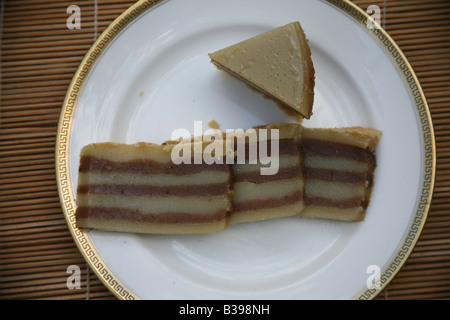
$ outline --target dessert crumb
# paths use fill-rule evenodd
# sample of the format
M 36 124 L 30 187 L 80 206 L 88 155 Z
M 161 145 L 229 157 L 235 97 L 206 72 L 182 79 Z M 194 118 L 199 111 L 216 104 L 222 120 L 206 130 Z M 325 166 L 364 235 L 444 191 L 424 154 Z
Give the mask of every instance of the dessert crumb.
M 215 120 L 211 120 L 208 124 L 209 127 L 213 129 L 219 129 L 220 127 L 220 126 Z

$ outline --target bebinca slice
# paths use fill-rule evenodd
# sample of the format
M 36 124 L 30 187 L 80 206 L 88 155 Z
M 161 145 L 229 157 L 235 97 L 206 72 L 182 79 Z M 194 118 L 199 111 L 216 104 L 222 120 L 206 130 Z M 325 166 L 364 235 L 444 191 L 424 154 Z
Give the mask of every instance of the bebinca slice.
M 77 195 L 76 223 L 78 228 L 137 233 L 168 234 L 192 234 L 216 232 L 227 228 L 231 206 L 232 184 L 230 166 L 225 163 L 213 162 L 212 164 L 191 162 L 175 164 L 172 158 L 172 150 L 181 144 L 167 144 L 139 143 L 130 145 L 114 143 L 95 143 L 85 146 L 81 151 Z M 188 142 L 188 150 L 193 145 Z
M 302 167 L 302 156 L 298 146 L 301 130 L 301 125 L 286 123 L 281 123 L 264 126 L 254 127 L 258 141 L 254 143 L 249 140 L 244 142 L 246 154 L 244 161 L 238 159 L 242 152 L 238 152 L 240 143 L 235 143 L 237 157 L 235 162 L 232 166 L 233 176 L 233 187 L 234 191 L 232 199 L 233 210 L 230 216 L 230 224 L 244 223 L 298 215 L 304 208 L 304 179 Z M 251 156 L 252 150 L 258 149 L 257 161 Z
M 357 127 L 335 128 L 308 128 L 304 127 L 302 131 L 302 137 L 299 145 L 304 158 L 305 190 L 305 208 L 299 215 L 303 217 L 350 221 L 360 221 L 364 220 L 371 196 L 374 180 L 374 173 L 376 166 L 376 157 L 375 150 L 383 133 L 377 129 Z
M 304 32 L 298 21 L 274 29 L 209 54 L 211 61 L 214 65 L 261 92 L 282 106 L 294 111 L 302 118 L 310 119 L 312 113 L 314 98 L 315 72 L 311 56 L 310 48 Z

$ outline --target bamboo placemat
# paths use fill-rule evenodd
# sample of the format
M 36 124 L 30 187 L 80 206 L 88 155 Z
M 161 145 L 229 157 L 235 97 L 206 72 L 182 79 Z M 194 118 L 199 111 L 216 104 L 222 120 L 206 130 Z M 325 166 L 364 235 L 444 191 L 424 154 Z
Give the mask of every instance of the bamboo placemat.
M 74 73 L 83 57 L 100 33 L 120 14 L 135 2 L 123 0 L 79 0 L 75 1 L 37 0 L 6 0 L 2 2 L 1 57 L 0 146 L 0 299 L 116 299 L 89 269 L 77 248 L 68 230 L 59 202 L 55 174 L 54 159 L 55 141 L 58 121 L 65 94 Z M 402 49 L 412 65 L 423 87 L 431 112 L 436 136 L 437 158 L 437 169 L 434 195 L 428 218 L 421 236 L 413 252 L 401 270 L 376 299 L 450 299 L 450 95 L 450 1 L 388 0 L 354 0 L 364 11 L 371 5 L 377 5 L 381 10 L 381 23 Z M 78 5 L 81 12 L 81 29 L 68 29 L 66 23 L 69 16 L 67 9 L 70 4 Z M 67 283 L 71 266 L 79 266 L 81 274 L 80 288 L 69 289 Z

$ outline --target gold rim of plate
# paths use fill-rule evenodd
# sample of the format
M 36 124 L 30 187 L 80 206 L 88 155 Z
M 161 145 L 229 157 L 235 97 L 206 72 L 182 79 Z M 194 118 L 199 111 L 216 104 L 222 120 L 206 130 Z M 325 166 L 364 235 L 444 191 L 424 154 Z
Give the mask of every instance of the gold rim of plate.
M 76 206 L 71 187 L 69 166 L 74 115 L 78 99 L 85 80 L 99 56 L 112 40 L 133 21 L 147 11 L 167 0 L 140 0 L 120 15 L 99 37 L 87 53 L 81 63 L 72 80 L 63 103 L 57 133 L 57 138 L 55 158 L 56 176 L 60 201 L 67 224 L 76 244 L 89 266 L 103 283 L 117 298 L 127 300 L 141 299 L 129 289 L 125 284 L 120 281 L 103 261 L 88 233 L 76 228 L 75 213 Z M 385 30 L 378 25 L 373 29 L 367 28 L 368 14 L 348 0 L 324 0 L 343 11 L 365 27 L 385 49 L 394 61 L 401 72 L 412 94 L 422 128 L 424 164 L 420 197 L 415 215 L 409 231 L 393 257 L 383 271 L 380 277 L 380 287 L 362 290 L 354 299 L 370 300 L 376 297 L 396 275 L 406 261 L 417 242 L 426 220 L 432 198 L 435 175 L 435 165 L 436 159 L 434 133 L 430 112 L 423 92 L 417 77 L 402 51 Z

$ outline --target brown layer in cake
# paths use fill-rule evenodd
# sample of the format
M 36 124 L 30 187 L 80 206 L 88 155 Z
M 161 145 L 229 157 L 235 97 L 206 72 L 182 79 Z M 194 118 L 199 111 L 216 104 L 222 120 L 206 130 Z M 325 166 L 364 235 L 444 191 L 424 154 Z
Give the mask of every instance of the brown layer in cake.
M 213 196 L 225 194 L 229 192 L 229 186 L 222 183 L 215 184 L 200 185 L 178 186 L 165 186 L 143 185 L 87 185 L 82 185 L 77 188 L 77 192 L 79 195 L 86 194 L 94 194 L 113 195 L 118 194 L 126 196 L 144 196 L 161 195 L 182 197 L 189 196 Z
M 367 182 L 370 186 L 372 183 L 372 176 L 369 171 L 361 172 L 352 172 L 342 171 L 331 169 L 315 168 L 307 167 L 303 169 L 305 173 L 305 178 L 317 179 L 332 182 L 332 181 L 352 183 L 361 183 L 363 184 Z
M 107 171 L 135 173 L 148 174 L 156 174 L 161 173 L 175 175 L 183 175 L 206 171 L 217 171 L 228 172 L 230 168 L 225 164 L 216 164 L 212 165 L 204 163 L 192 165 L 193 164 L 174 164 L 171 162 L 161 163 L 147 159 L 139 159 L 122 162 L 108 160 L 91 156 L 81 156 L 80 163 L 79 172 Z
M 313 154 L 336 157 L 342 157 L 371 163 L 375 163 L 375 158 L 372 153 L 370 149 L 360 147 L 337 142 L 332 141 L 328 141 L 316 139 L 302 139 L 301 143 L 304 153 Z
M 278 139 L 278 155 L 298 155 L 298 150 L 297 145 L 292 143 L 290 139 Z M 245 160 L 248 161 L 249 159 L 250 151 L 252 150 L 259 155 L 259 148 L 258 143 L 260 142 L 252 143 L 246 142 L 245 144 L 234 142 L 234 149 L 237 153 L 241 151 L 245 152 Z M 272 144 L 267 142 L 266 147 L 267 154 L 268 156 L 272 155 Z

